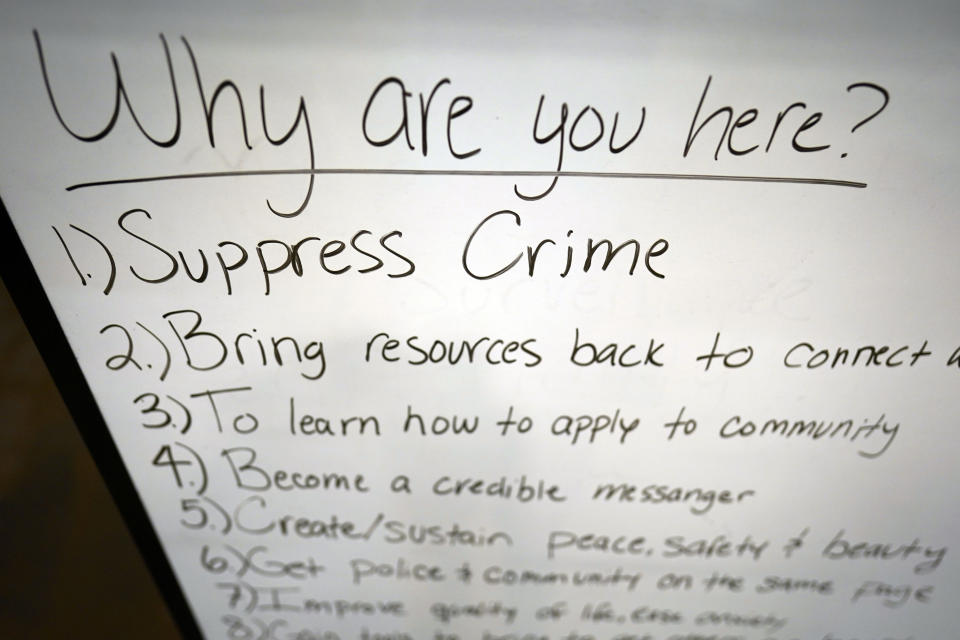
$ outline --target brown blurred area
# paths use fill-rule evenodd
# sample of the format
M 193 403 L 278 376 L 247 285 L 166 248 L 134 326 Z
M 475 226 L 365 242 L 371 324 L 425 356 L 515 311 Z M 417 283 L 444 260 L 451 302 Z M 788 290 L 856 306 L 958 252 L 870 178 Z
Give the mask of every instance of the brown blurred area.
M 7 638 L 176 638 L 180 637 L 163 601 L 61 399 L 6 289 L 0 286 L 0 356 L 4 365 L 0 371 L 0 594 L 0 636 Z

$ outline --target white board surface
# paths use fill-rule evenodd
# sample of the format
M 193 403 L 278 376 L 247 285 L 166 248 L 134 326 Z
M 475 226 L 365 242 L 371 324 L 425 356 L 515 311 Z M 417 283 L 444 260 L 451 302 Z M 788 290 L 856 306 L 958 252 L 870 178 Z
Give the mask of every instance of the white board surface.
M 957 185 L 958 10 L 950 4 L 522 4 L 102 3 L 8 6 L 0 33 L 0 193 L 67 336 L 189 604 L 206 638 L 422 638 L 930 640 L 951 637 L 960 582 L 953 546 L 960 531 L 956 496 L 960 363 Z

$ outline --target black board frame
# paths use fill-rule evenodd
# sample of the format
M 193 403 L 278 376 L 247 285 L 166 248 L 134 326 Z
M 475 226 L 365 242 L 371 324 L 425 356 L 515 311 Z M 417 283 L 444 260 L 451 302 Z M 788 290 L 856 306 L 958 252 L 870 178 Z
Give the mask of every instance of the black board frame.
M 0 275 L 73 420 L 75 425 L 155 582 L 182 637 L 188 640 L 205 640 L 155 531 L 76 358 L 3 201 L 0 195 Z

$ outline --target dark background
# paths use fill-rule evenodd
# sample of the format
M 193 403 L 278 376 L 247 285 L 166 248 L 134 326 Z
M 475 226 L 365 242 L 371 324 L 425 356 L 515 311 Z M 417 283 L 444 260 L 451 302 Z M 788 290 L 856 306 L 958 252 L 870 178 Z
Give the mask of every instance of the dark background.
M 0 638 L 176 638 L 180 637 L 164 603 L 60 397 L 6 289 L 0 286 L 0 437 Z

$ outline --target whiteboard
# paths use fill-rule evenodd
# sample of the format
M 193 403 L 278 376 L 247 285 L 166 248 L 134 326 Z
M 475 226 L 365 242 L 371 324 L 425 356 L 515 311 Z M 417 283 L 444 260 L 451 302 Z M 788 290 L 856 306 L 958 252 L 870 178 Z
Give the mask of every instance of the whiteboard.
M 951 545 L 960 531 L 955 493 L 960 356 L 957 190 L 958 10 L 949 3 L 851 5 L 738 3 L 374 4 L 94 2 L 8 6 L 0 32 L 0 192 L 12 226 L 4 250 L 29 256 L 3 274 L 25 309 L 45 298 L 62 337 L 62 388 L 187 637 L 286 639 L 569 639 L 918 640 L 950 637 L 960 581 Z

